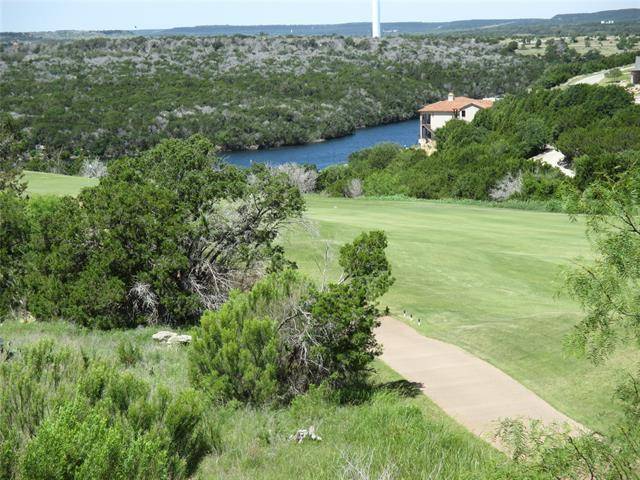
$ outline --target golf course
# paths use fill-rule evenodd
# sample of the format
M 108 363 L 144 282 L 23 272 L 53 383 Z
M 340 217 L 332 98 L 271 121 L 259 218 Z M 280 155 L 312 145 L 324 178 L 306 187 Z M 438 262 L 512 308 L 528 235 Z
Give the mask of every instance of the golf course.
M 589 246 L 584 234 L 584 225 L 564 214 L 493 208 L 452 203 L 408 200 L 337 199 L 310 195 L 307 199 L 309 217 L 317 226 L 317 231 L 296 229 L 283 237 L 286 250 L 305 272 L 321 278 L 327 248 L 334 253 L 328 257 L 332 266 L 337 247 L 364 230 L 379 229 L 387 233 L 389 240 L 388 252 L 396 282 L 383 301 L 395 317 L 406 321 L 425 335 L 457 345 L 496 366 L 528 387 L 561 411 L 592 428 L 605 429 L 615 419 L 615 409 L 611 407 L 611 390 L 622 374 L 620 367 L 633 368 L 633 357 L 621 350 L 609 363 L 598 366 L 576 357 L 564 348 L 564 340 L 580 316 L 580 308 L 563 294 L 563 268 L 570 268 L 577 257 L 589 255 Z M 414 319 L 404 318 L 403 311 Z
M 570 268 L 575 260 L 590 253 L 582 222 L 563 214 L 499 208 L 478 204 L 400 199 L 341 199 L 308 194 L 305 221 L 291 225 L 281 236 L 280 242 L 302 271 L 318 280 L 335 278 L 337 274 L 337 248 L 365 230 L 385 230 L 389 241 L 388 253 L 396 282 L 382 302 L 395 317 L 406 322 L 425 336 L 451 343 L 492 364 L 524 385 L 560 411 L 590 428 L 605 430 L 617 419 L 617 409 L 612 406 L 612 390 L 627 371 L 632 371 L 634 357 L 622 349 L 607 363 L 597 366 L 572 354 L 564 345 L 566 336 L 580 317 L 580 308 L 563 293 L 563 269 Z M 76 194 L 82 186 L 92 185 L 91 179 L 26 173 L 30 193 L 37 194 Z

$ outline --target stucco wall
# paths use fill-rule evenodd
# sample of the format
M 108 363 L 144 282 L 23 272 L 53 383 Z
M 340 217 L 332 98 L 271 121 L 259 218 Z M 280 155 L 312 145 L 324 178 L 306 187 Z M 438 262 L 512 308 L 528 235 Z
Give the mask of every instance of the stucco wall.
M 477 112 L 481 110 L 477 107 L 473 105 L 470 106 L 463 110 L 464 111 L 466 112 L 465 117 L 459 117 L 462 119 L 466 121 L 471 122 L 477 113 Z
M 431 113 L 431 129 L 434 131 L 441 127 L 445 125 L 447 121 L 453 119 L 453 113 Z

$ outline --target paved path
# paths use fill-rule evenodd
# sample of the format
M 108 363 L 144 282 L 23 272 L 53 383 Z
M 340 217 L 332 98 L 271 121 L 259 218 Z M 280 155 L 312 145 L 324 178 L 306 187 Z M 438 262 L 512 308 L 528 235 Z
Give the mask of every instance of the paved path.
M 492 437 L 500 420 L 506 418 L 536 418 L 547 424 L 556 423 L 560 424 L 569 423 L 576 432 L 585 428 L 563 414 L 499 369 L 458 347 L 422 335 L 406 324 L 391 317 L 383 317 L 381 326 L 376 330 L 376 337 L 383 346 L 382 360 L 409 381 L 422 384 L 421 390 L 449 415 L 477 435 L 499 447 Z
M 601 71 L 587 76 L 583 78 L 573 81 L 573 83 L 568 83 L 571 85 L 585 84 L 590 85 L 595 85 L 601 83 L 605 78 L 605 74 L 609 71 L 607 70 Z

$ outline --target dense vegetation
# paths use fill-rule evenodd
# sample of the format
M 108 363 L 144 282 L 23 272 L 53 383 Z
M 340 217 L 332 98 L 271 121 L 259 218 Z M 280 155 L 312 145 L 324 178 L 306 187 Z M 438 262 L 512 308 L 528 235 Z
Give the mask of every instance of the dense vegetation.
M 478 65 L 466 58 L 487 45 L 418 39 L 392 39 L 384 43 L 347 39 L 232 39 L 107 40 L 11 47 L 0 66 L 12 82 L 24 73 L 23 91 L 3 96 L 14 117 L 0 124 L 0 317 L 11 325 L 21 321 L 42 328 L 75 328 L 85 338 L 107 329 L 110 335 L 129 335 L 104 357 L 95 353 L 96 344 L 80 349 L 43 341 L 14 350 L 0 341 L 0 477 L 11 479 L 191 478 L 196 474 L 226 477 L 261 474 L 319 478 L 335 477 L 426 478 L 440 475 L 455 478 L 637 478 L 640 437 L 638 381 L 633 377 L 619 388 L 626 415 L 613 431 L 574 438 L 507 421 L 499 434 L 513 450 L 514 464 L 491 454 L 434 421 L 400 396 L 416 394 L 416 386 L 403 382 L 381 386 L 372 380 L 372 364 L 381 351 L 373 333 L 381 313 L 378 302 L 393 284 L 384 231 L 361 233 L 338 249 L 338 279 L 317 283 L 300 273 L 276 240 L 283 227 L 299 218 L 305 207 L 301 192 L 317 177 L 319 188 L 336 195 L 408 195 L 422 198 L 519 199 L 563 199 L 574 212 L 586 212 L 597 259 L 568 274 L 569 291 L 588 313 L 572 336 L 572 346 L 596 362 L 604 361 L 618 344 L 638 339 L 639 211 L 640 110 L 622 88 L 582 86 L 510 96 L 477 116 L 472 124 L 454 121 L 438 132 L 438 152 L 431 156 L 387 144 L 352 155 L 349 164 L 318 173 L 304 167 L 236 169 L 217 159 L 214 143 L 234 147 L 306 140 L 319 111 L 326 113 L 314 135 L 337 135 L 363 122 L 401 119 L 416 90 L 393 97 L 399 78 L 420 89 L 430 72 L 440 79 L 434 90 L 453 87 Z M 25 160 L 30 167 L 72 172 L 91 155 L 113 157 L 105 177 L 73 198 L 27 197 L 19 172 Z M 328 417 L 336 445 L 357 445 L 359 452 L 318 449 L 322 472 L 295 467 L 296 429 L 317 421 Z M 532 70 L 516 75 L 524 61 L 490 48 L 482 57 L 490 69 L 472 88 L 481 93 L 511 73 L 510 86 L 520 90 L 540 70 L 533 60 Z M 159 324 L 192 329 L 193 343 L 187 350 L 147 351 L 128 338 Z M 562 150 L 578 174 L 574 181 L 528 159 L 550 143 Z M 276 102 L 308 99 L 315 98 L 300 112 Z M 224 96 L 219 103 L 197 104 L 206 92 Z M 285 451 L 287 464 L 279 473 L 270 463 Z M 65 120 L 70 129 L 54 131 L 53 118 Z M 171 379 L 162 355 L 177 361 Z M 257 67 L 280 88 L 262 84 Z M 548 45 L 547 60 L 560 51 L 557 44 Z M 212 116 L 211 130 L 204 130 L 201 116 Z M 43 137 L 47 146 L 24 156 Z M 279 48 L 280 64 L 268 55 L 271 48 Z M 239 104 L 237 86 L 243 94 L 258 93 Z M 161 138 L 187 136 L 194 131 L 206 133 L 183 140 Z M 148 87 L 157 103 L 146 109 Z M 411 52 L 416 55 L 411 62 L 394 58 Z M 561 55 L 552 62 L 583 61 Z M 338 48 L 343 61 L 332 57 L 329 48 Z M 104 129 L 92 131 L 104 114 Z M 340 461 L 344 471 L 327 470 Z M 294 60 L 300 50 L 313 53 Z M 92 53 L 80 61 L 83 47 Z M 248 435 L 242 422 L 253 422 Z M 48 101 L 45 92 L 58 89 Z
M 596 179 L 615 175 L 638 160 L 640 148 L 640 106 L 634 105 L 631 95 L 622 88 L 614 86 L 604 87 L 581 85 L 563 89 L 549 90 L 539 89 L 527 94 L 506 97 L 491 108 L 479 113 L 471 124 L 453 120 L 437 132 L 438 150 L 432 157 L 417 149 L 403 149 L 394 145 L 382 145 L 353 154 L 347 166 L 336 166 L 323 170 L 318 179 L 318 187 L 334 195 L 351 195 L 354 180 L 361 182 L 364 195 L 405 195 L 420 198 L 458 198 L 503 200 L 507 198 L 543 200 L 559 198 L 561 185 L 574 184 L 583 189 Z M 576 180 L 567 179 L 557 170 L 528 159 L 542 151 L 547 144 L 553 144 L 567 156 L 567 160 L 576 170 Z
M 356 128 L 412 118 L 419 106 L 447 95 L 448 90 L 479 98 L 524 90 L 544 71 L 544 60 L 519 56 L 504 51 L 500 45 L 469 40 L 416 37 L 393 37 L 379 41 L 346 37 L 236 37 L 95 39 L 67 42 L 4 44 L 0 50 L 0 110 L 12 116 L 25 142 L 25 151 L 31 151 L 28 169 L 76 173 L 87 156 L 108 160 L 150 148 L 164 138 L 185 138 L 200 132 L 222 149 L 242 149 L 304 143 L 353 133 Z M 38 144 L 45 148 L 33 151 Z
M 0 350 L 0 476 L 4 479 L 146 479 L 173 479 L 190 478 L 204 456 L 219 447 L 219 433 L 216 426 L 206 419 L 209 404 L 206 397 L 193 390 L 184 390 L 176 394 L 165 388 L 153 388 L 146 382 L 128 372 L 117 368 L 112 359 L 97 358 L 70 348 L 56 346 L 53 341 L 47 340 L 28 346 L 11 358 Z
M 590 51 L 583 55 L 579 55 L 563 40 L 549 40 L 545 47 L 545 57 L 553 61 L 553 65 L 549 66 L 541 77 L 536 81 L 536 85 L 545 88 L 551 88 L 563 84 L 573 77 L 630 64 L 634 63 L 636 58 L 640 53 L 639 51 L 627 51 L 607 56 L 603 56 L 594 50 Z M 635 47 L 635 42 L 630 45 Z
M 85 190 L 76 198 L 26 200 L 10 187 L 1 193 L 3 233 L 1 249 L 9 260 L 0 270 L 0 281 L 11 286 L 2 293 L 12 299 L 1 304 L 2 310 L 17 308 L 43 319 L 64 318 L 84 325 L 105 328 L 135 326 L 140 323 L 193 324 L 206 308 L 216 308 L 224 303 L 230 290 L 247 286 L 262 272 L 281 268 L 284 262 L 281 250 L 272 245 L 280 224 L 301 213 L 303 204 L 298 190 L 289 184 L 287 177 L 259 166 L 249 171 L 243 171 L 220 163 L 213 155 L 213 146 L 205 139 L 194 137 L 186 141 L 168 141 L 137 158 L 124 158 L 112 163 L 108 174 L 96 187 Z
M 110 363 L 45 343 L 21 351 L 16 359 L 0 343 L 0 467 L 3 478 L 181 478 L 191 476 L 216 445 L 216 430 L 204 425 L 204 414 L 211 403 L 286 404 L 315 387 L 335 393 L 335 401 L 361 400 L 369 395 L 371 363 L 381 351 L 372 331 L 378 324 L 377 300 L 393 282 L 385 252 L 387 244 L 384 232 L 363 234 L 340 250 L 341 280 L 317 287 L 298 273 L 273 242 L 282 223 L 299 215 L 303 207 L 300 193 L 285 174 L 259 166 L 245 171 L 219 163 L 208 140 L 196 136 L 185 141 L 167 140 L 141 156 L 114 161 L 100 183 L 73 197 L 28 199 L 18 173 L 3 175 L 4 188 L 0 192 L 0 287 L 0 316 L 44 323 L 63 319 L 86 327 L 106 329 L 160 324 L 193 325 L 202 317 L 190 355 L 191 382 L 196 391 L 185 389 L 175 396 L 116 369 Z M 136 364 L 141 354 L 131 343 L 118 346 L 118 357 L 124 365 Z

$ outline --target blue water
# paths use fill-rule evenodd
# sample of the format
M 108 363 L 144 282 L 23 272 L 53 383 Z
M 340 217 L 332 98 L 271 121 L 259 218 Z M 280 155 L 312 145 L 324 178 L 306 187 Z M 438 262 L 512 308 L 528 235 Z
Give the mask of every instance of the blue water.
M 354 152 L 382 142 L 391 142 L 406 146 L 415 145 L 417 141 L 419 130 L 418 119 L 358 130 L 354 135 L 312 144 L 263 150 L 235 152 L 226 152 L 221 155 L 229 162 L 236 165 L 246 167 L 255 162 L 266 163 L 272 165 L 288 163 L 314 164 L 320 169 L 333 165 L 347 162 L 349 155 Z

